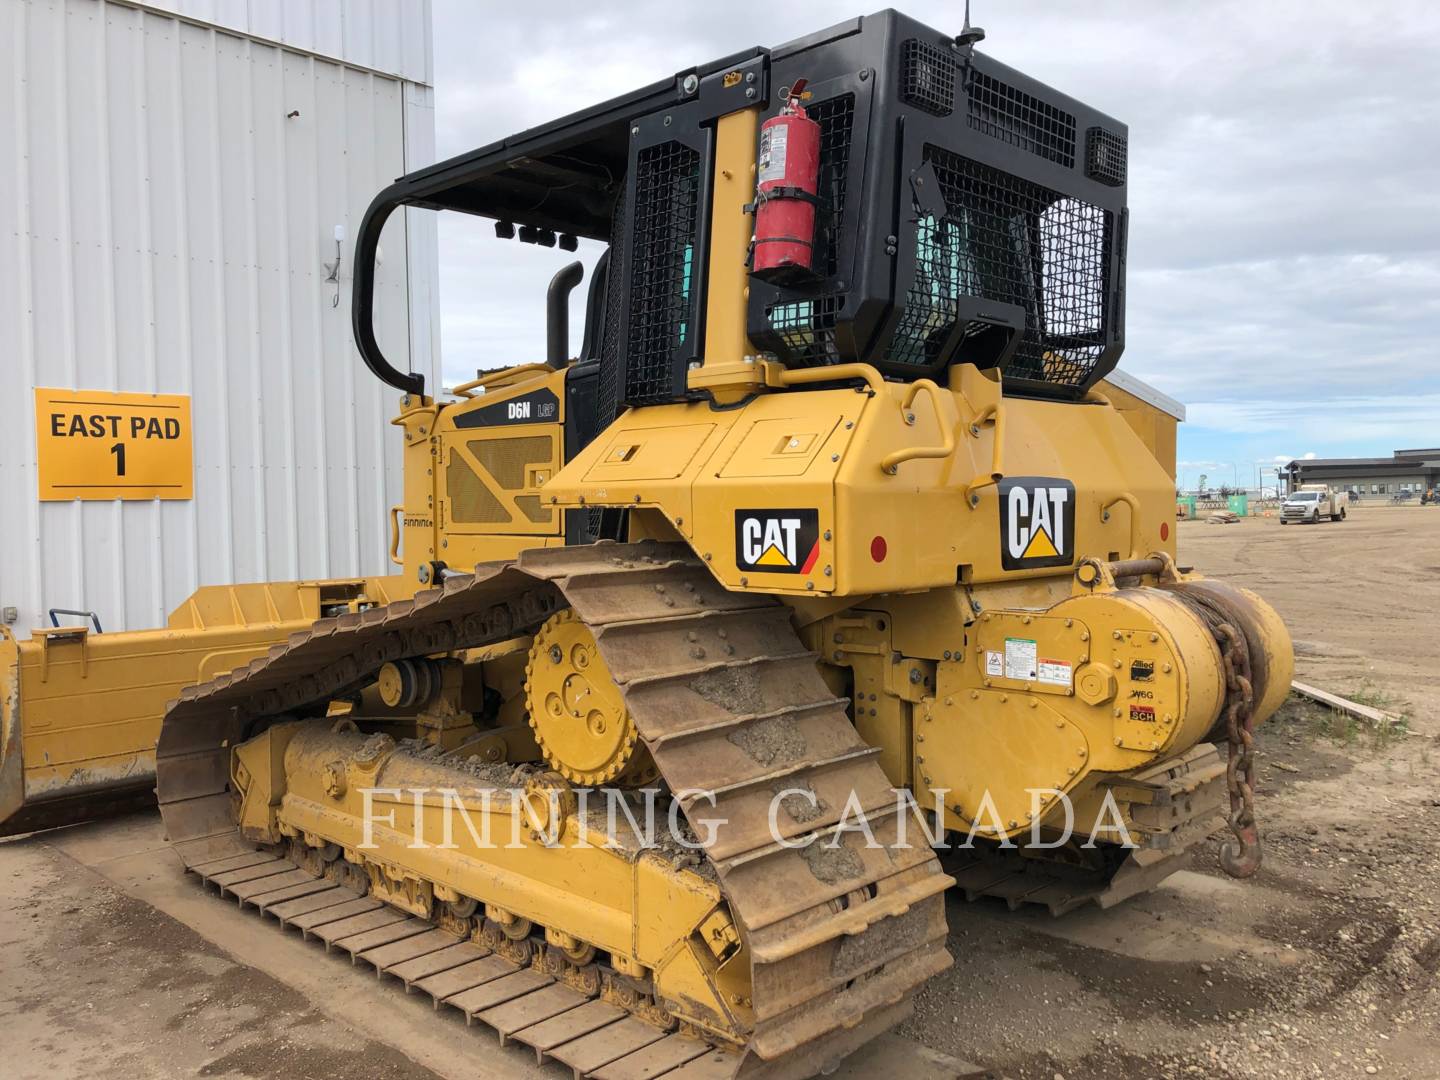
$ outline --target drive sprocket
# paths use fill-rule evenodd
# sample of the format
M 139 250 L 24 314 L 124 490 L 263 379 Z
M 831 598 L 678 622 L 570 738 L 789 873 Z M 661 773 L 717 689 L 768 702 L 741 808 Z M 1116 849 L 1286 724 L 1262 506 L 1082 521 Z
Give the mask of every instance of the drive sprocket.
M 580 786 L 613 785 L 639 788 L 659 777 L 650 754 L 641 741 L 624 699 L 596 645 L 594 635 L 570 607 L 551 616 L 534 636 L 526 667 L 526 695 L 529 724 L 548 765 L 572 783 Z

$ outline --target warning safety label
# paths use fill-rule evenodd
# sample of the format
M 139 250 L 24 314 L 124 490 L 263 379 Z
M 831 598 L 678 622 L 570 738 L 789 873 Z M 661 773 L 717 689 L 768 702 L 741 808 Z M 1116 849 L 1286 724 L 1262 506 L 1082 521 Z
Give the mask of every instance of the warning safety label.
M 1037 642 L 1033 639 L 1005 638 L 1004 674 L 1006 678 L 1025 680 L 1036 680 L 1038 656 Z

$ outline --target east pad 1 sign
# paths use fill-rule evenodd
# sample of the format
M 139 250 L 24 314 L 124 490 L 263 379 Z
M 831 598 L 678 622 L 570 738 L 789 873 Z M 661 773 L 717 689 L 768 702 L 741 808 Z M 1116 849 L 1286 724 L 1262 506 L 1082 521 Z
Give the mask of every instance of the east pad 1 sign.
M 183 395 L 146 394 L 35 388 L 39 499 L 43 501 L 142 499 L 187 500 L 193 498 L 193 453 L 190 397 Z

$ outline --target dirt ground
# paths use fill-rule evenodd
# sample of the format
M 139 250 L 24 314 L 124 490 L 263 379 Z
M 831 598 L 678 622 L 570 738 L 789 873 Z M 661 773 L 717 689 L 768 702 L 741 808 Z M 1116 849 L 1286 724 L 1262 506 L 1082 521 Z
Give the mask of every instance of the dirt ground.
M 1407 715 L 1409 731 L 1382 736 L 1295 700 L 1261 732 L 1260 815 L 1267 857 L 1259 876 L 1243 884 L 1224 877 L 1209 846 L 1157 891 L 1105 912 L 1089 908 L 1055 920 L 1042 910 L 1012 912 L 999 902 L 949 899 L 951 970 L 922 991 L 913 1020 L 842 1070 L 852 1078 L 886 1073 L 888 1080 L 961 1075 L 960 1058 L 1018 1080 L 1147 1080 L 1151 1078 L 1440 1077 L 1440 632 L 1440 509 L 1360 508 L 1344 524 L 1283 528 L 1271 517 L 1229 526 L 1184 523 L 1179 534 L 1181 562 L 1258 590 L 1278 606 L 1296 637 L 1300 678 Z M 536 1067 L 531 1056 L 352 969 L 348 962 L 206 894 L 167 851 L 154 813 L 0 843 L 0 1076 L 54 1080 L 104 1074 L 136 1077 L 557 1078 L 564 1070 Z
M 458 1011 L 433 1011 L 429 997 L 409 994 L 322 947 L 217 897 L 184 872 L 165 841 L 158 813 L 152 812 L 0 842 L 0 1076 L 8 1080 L 84 1080 L 99 1075 L 156 1080 L 191 1076 L 297 1080 L 564 1080 L 569 1071 L 556 1064 L 537 1066 L 532 1050 L 513 1043 L 503 1048 L 485 1026 L 467 1027 Z M 883 1067 L 892 1080 L 974 1076 L 971 1066 L 917 1041 L 890 1033 L 842 1063 L 833 1080 L 861 1080 Z
M 1178 536 L 1181 565 L 1255 589 L 1276 605 L 1296 638 L 1298 679 L 1405 714 L 1409 732 L 1383 736 L 1295 698 L 1262 730 L 1259 816 L 1266 847 L 1264 868 L 1247 883 L 1226 878 L 1209 846 L 1157 891 L 1106 912 L 1086 909 L 1057 920 L 1042 911 L 1009 912 L 1001 902 L 949 899 L 953 969 L 924 990 L 907 1034 L 1023 1080 L 1146 1080 L 1165 1077 L 1266 1078 L 1375 1076 L 1432 1080 L 1440 1075 L 1440 722 L 1440 508 L 1361 507 L 1343 523 L 1281 527 L 1276 519 L 1259 517 L 1234 525 L 1182 522 Z

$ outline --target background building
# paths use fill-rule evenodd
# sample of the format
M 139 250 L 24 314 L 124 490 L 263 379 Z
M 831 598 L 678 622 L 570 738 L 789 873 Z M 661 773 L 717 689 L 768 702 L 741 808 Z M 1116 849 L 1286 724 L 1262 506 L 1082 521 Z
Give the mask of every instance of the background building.
M 1302 484 L 1323 483 L 1338 489 L 1358 492 L 1362 498 L 1373 496 L 1390 496 L 1406 492 L 1417 494 L 1440 487 L 1440 448 L 1395 450 L 1391 457 L 1318 459 L 1302 459 L 1293 461 L 1284 468 L 1288 486 L 1292 491 Z
M 351 341 L 350 247 L 366 204 L 393 177 L 434 160 L 430 1 L 224 0 L 0 0 L 0 455 L 0 615 L 9 607 L 19 633 L 41 624 L 46 607 L 94 609 L 108 630 L 155 626 L 199 584 L 386 573 L 386 511 L 401 495 L 399 440 L 389 437 L 394 395 L 362 369 Z M 37 494 L 36 387 L 188 395 L 193 425 L 193 499 L 41 502 Z M 382 243 L 376 319 L 385 352 L 439 384 L 434 215 L 420 211 L 392 217 Z

